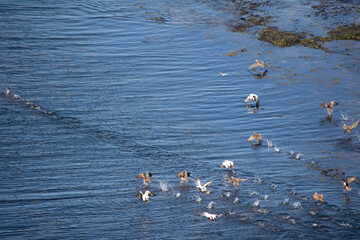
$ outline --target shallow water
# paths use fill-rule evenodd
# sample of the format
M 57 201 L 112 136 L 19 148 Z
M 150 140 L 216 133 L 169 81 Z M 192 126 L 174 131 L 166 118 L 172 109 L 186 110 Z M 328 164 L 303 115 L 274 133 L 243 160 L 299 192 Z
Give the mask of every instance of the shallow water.
M 329 53 L 300 46 L 281 48 L 257 40 L 257 35 L 230 32 L 227 25 L 232 18 L 222 9 L 226 2 L 162 1 L 142 1 L 137 3 L 126 1 L 79 1 L 59 4 L 55 1 L 6 1 L 0 4 L 0 26 L 2 30 L 0 48 L 0 81 L 1 85 L 0 110 L 0 175 L 2 180 L 0 184 L 1 239 L 74 238 L 78 239 L 115 238 L 181 239 L 230 238 L 315 238 L 334 239 L 355 238 L 359 233 L 360 207 L 360 188 L 358 182 L 352 182 L 352 191 L 343 193 L 341 177 L 359 176 L 360 130 L 355 130 L 353 136 L 343 133 L 340 108 L 348 117 L 347 125 L 360 118 L 359 43 L 354 41 L 338 41 L 326 43 L 336 51 Z M 248 70 L 255 58 L 266 62 L 269 72 L 264 78 L 256 78 Z M 263 140 L 263 146 L 253 147 L 246 140 L 255 130 L 281 150 L 277 152 Z M 260 96 L 260 108 L 255 112 L 247 109 L 243 101 L 251 92 Z M 331 99 L 340 103 L 330 121 L 325 110 L 318 105 Z M 195 188 L 196 176 L 204 182 L 216 179 L 209 187 L 211 194 L 203 194 Z M 157 194 L 147 203 L 141 202 L 135 195 L 145 188 Z M 146 188 L 135 175 L 151 171 L 153 181 Z M 189 183 L 182 183 L 174 174 L 187 169 L 191 174 Z M 239 190 L 225 180 L 232 176 L 250 179 L 240 183 Z M 204 212 L 224 214 L 213 223 L 200 215 Z M 323 193 L 326 203 L 316 203 L 310 198 L 314 192 Z M 234 170 L 221 169 L 220 164 L 227 159 L 235 162 Z M 299 161 L 290 157 L 290 151 L 305 154 Z M 246 49 L 233 57 L 225 56 L 229 51 Z M 279 18 L 291 16 L 290 10 Z M 229 73 L 224 78 L 218 72 Z M 307 165 L 314 160 L 316 165 Z

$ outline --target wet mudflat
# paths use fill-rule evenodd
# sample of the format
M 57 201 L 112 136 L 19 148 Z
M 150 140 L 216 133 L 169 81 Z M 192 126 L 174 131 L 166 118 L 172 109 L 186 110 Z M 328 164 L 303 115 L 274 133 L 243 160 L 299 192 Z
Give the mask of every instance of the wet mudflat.
M 360 175 L 359 155 L 360 145 L 359 128 L 354 128 L 352 134 L 344 133 L 343 124 L 349 125 L 360 118 L 359 47 L 355 28 L 354 38 L 338 40 L 332 34 L 345 26 L 356 26 L 360 18 L 356 2 L 288 1 L 271 2 L 223 1 L 150 1 L 81 1 L 68 3 L 20 1 L 6 1 L 0 5 L 1 44 L 0 79 L 1 86 L 0 125 L 1 142 L 0 235 L 3 239 L 41 239 L 137 238 L 154 239 L 271 238 L 352 239 L 359 235 L 360 205 L 360 188 L 358 179 L 351 183 L 351 191 L 344 191 L 341 179 Z M 289 35 L 295 44 L 286 48 L 261 39 L 261 32 L 274 29 Z M 251 92 L 259 96 L 259 108 L 248 108 L 244 102 Z M 148 190 L 156 194 L 147 204 L 135 197 L 138 191 Z M 209 188 L 210 194 L 203 194 L 195 186 L 197 177 L 204 183 L 214 179 Z M 146 186 L 134 176 L 148 171 L 152 173 L 152 181 Z M 253 146 L 246 140 L 255 132 L 262 134 L 262 144 Z M 320 103 L 338 101 L 330 118 Z M 181 182 L 175 175 L 184 170 L 191 172 L 188 182 Z M 238 189 L 228 180 L 232 177 L 249 179 L 240 183 Z M 219 168 L 224 160 L 234 161 L 234 169 Z M 203 212 L 220 215 L 213 223 L 203 216 Z M 323 195 L 325 203 L 311 199 L 315 192 Z M 264 61 L 265 67 L 248 68 L 255 63 L 255 59 Z

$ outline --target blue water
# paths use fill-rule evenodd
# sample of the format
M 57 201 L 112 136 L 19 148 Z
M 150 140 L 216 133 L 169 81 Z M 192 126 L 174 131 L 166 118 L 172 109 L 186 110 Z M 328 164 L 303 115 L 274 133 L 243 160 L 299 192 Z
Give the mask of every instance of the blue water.
M 359 43 L 354 41 L 336 41 L 325 44 L 335 50 L 330 53 L 303 47 L 280 48 L 257 40 L 256 34 L 230 32 L 231 17 L 223 8 L 226 2 L 168 1 L 71 1 L 67 3 L 47 1 L 3 1 L 0 5 L 0 153 L 0 238 L 5 239 L 205 239 L 265 239 L 322 239 L 354 239 L 359 235 L 360 205 L 360 188 L 358 180 L 352 183 L 352 191 L 344 192 L 340 178 L 360 175 L 359 157 L 360 147 L 359 128 L 352 135 L 345 133 L 341 126 L 345 123 L 349 125 L 360 118 Z M 257 79 L 247 70 L 256 58 L 267 63 L 268 75 Z M 251 92 L 260 96 L 260 108 L 255 112 L 242 102 Z M 196 177 L 204 182 L 215 179 L 209 188 L 212 192 L 205 196 L 194 187 Z M 320 104 L 331 100 L 339 102 L 330 121 Z M 263 135 L 263 146 L 252 147 L 246 139 L 255 131 Z M 135 197 L 138 191 L 148 189 L 156 194 L 147 204 Z M 153 174 L 152 181 L 147 187 L 134 176 L 147 170 Z M 186 169 L 192 174 L 189 183 L 182 183 L 174 175 Z M 232 176 L 250 179 L 241 183 L 238 191 L 226 180 Z M 214 223 L 200 215 L 204 212 L 223 214 Z M 231 171 L 218 167 L 226 159 L 234 161 L 236 167 Z M 311 199 L 313 192 L 323 193 L 326 203 L 317 203 Z M 300 160 L 291 159 L 289 151 L 305 154 Z M 280 148 L 279 154 L 267 145 L 267 139 Z M 242 49 L 237 56 L 227 57 L 226 53 Z M 160 181 L 164 181 L 169 191 L 162 191 Z M 282 19 L 292 15 L 283 9 Z M 348 121 L 343 120 L 341 113 L 348 116 Z M 224 78 L 218 72 L 229 73 Z M 314 160 L 317 166 L 307 165 Z M 207 208 L 212 201 L 214 208 Z

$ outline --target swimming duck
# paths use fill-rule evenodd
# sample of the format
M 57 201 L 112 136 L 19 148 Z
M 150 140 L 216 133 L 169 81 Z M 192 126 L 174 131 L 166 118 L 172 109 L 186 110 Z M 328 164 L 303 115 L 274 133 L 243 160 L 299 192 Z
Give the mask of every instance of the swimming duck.
M 200 179 L 197 178 L 196 182 L 196 186 L 201 192 L 205 194 L 209 194 L 211 192 L 207 190 L 207 188 L 214 180 L 214 179 L 210 181 L 203 185 L 201 185 L 201 183 Z
M 248 69 L 249 69 L 259 66 L 262 68 L 266 67 L 265 66 L 265 63 L 262 61 L 256 59 L 254 64 L 249 67 Z
M 146 174 L 142 173 L 140 173 L 140 174 L 136 176 L 136 178 L 141 179 L 143 179 L 145 185 L 146 184 L 148 183 L 146 182 L 151 182 L 150 176 L 151 178 L 152 174 L 150 172 L 146 172 Z
M 137 195 L 135 196 L 138 197 L 144 202 L 149 202 L 149 197 L 152 196 L 150 197 L 156 196 L 156 195 L 148 190 L 146 190 L 145 193 L 142 193 L 142 191 L 139 191 Z
M 211 214 L 207 212 L 203 212 L 202 216 L 203 216 L 207 217 L 210 221 L 214 222 L 217 217 L 221 217 L 223 215 L 221 214 L 217 215 L 215 214 Z
M 351 190 L 350 183 L 354 181 L 355 179 L 356 181 L 356 177 L 354 176 L 352 177 L 348 177 L 346 181 L 343 179 L 342 180 L 343 186 L 345 190 L 349 191 Z
M 352 129 L 357 127 L 359 125 L 360 121 L 360 119 L 358 120 L 352 124 L 348 126 L 345 124 L 344 124 L 342 128 L 345 129 L 345 132 L 352 133 L 351 129 L 352 131 Z
M 185 171 L 184 173 L 183 171 L 179 173 L 175 176 L 177 177 L 181 177 L 181 182 L 188 182 L 188 177 L 190 176 L 190 172 Z
M 252 93 L 243 101 L 246 103 L 249 101 L 254 102 L 256 103 L 256 107 L 259 107 L 259 99 L 258 95 Z
M 333 109 L 333 107 L 338 105 L 338 103 L 334 101 L 330 101 L 330 103 L 328 104 L 325 102 L 319 106 L 322 107 L 326 107 L 328 115 L 332 115 Z
M 222 168 L 230 168 L 230 169 L 234 168 L 234 162 L 232 161 L 226 160 L 219 166 Z
M 316 192 L 315 192 L 312 197 L 313 200 L 318 200 L 316 201 L 324 202 L 324 199 L 323 194 L 319 194 Z

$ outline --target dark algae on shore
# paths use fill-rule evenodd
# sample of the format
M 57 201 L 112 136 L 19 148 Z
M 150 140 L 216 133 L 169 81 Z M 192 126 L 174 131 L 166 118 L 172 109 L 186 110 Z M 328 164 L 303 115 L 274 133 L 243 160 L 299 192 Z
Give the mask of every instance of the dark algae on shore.
M 353 40 L 360 41 L 360 24 L 354 24 L 350 25 L 344 25 L 340 26 L 337 28 L 329 31 L 328 34 L 329 35 L 334 39 L 339 40 Z
M 288 32 L 280 30 L 276 27 L 268 27 L 260 31 L 259 36 L 259 40 L 269 42 L 275 45 L 282 47 L 286 47 L 293 46 L 299 43 L 301 38 L 301 35 L 296 33 Z
M 340 4 L 335 1 L 328 1 L 325 3 L 322 1 L 316 1 L 297 3 L 296 4 L 309 6 L 307 13 L 302 13 L 297 16 L 290 16 L 290 19 L 281 19 L 284 17 L 281 12 L 283 8 L 297 7 L 287 2 L 271 1 L 226 1 L 225 7 L 227 12 L 234 16 L 230 23 L 230 30 L 234 32 L 257 34 L 260 41 L 268 42 L 281 47 L 290 47 L 298 44 L 315 49 L 320 49 L 326 52 L 332 52 L 328 47 L 323 44 L 334 40 L 360 40 L 360 22 L 356 18 L 360 11 L 360 7 L 353 1 L 348 4 Z M 357 22 L 355 24 L 348 20 L 354 18 Z M 321 31 L 315 28 L 321 28 Z

